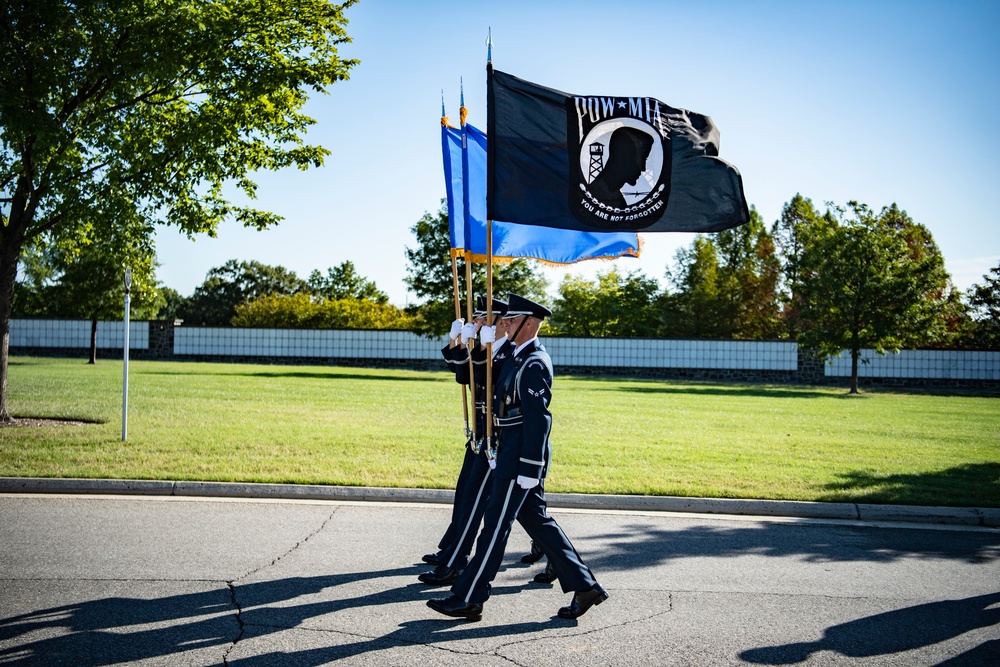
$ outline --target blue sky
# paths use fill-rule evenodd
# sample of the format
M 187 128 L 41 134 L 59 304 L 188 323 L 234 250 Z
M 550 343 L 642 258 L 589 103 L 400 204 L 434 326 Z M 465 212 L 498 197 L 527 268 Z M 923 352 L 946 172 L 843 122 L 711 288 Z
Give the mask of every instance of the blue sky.
M 713 117 L 721 132 L 721 157 L 741 170 L 747 198 L 769 226 L 797 192 L 821 206 L 855 199 L 877 209 L 894 202 L 931 230 L 957 286 L 964 290 L 1000 261 L 1000 75 L 1000 2 L 971 0 L 807 0 L 674 2 L 670 0 L 450 2 L 399 0 L 363 0 L 346 11 L 353 43 L 343 46 L 342 55 L 362 60 L 349 79 L 310 99 L 306 112 L 318 121 L 307 138 L 333 151 L 321 169 L 258 174 L 258 206 L 285 216 L 279 227 L 260 233 L 226 222 L 216 238 L 200 237 L 193 243 L 169 227 L 157 232 L 158 279 L 189 296 L 211 269 L 231 259 L 253 260 L 294 270 L 301 278 L 349 259 L 399 306 L 416 300 L 406 292 L 404 247 L 416 245 L 410 228 L 426 212 L 437 212 L 444 192 L 439 126 L 442 88 L 449 116 L 458 119 L 459 79 L 463 78 L 470 123 L 486 129 L 485 39 L 492 27 L 495 68 L 573 94 L 647 96 Z M 691 244 L 692 234 L 643 234 L 643 258 L 615 260 L 621 271 L 639 270 L 661 281 L 678 248 Z M 554 288 L 566 273 L 591 277 L 613 264 L 593 261 L 543 271 Z

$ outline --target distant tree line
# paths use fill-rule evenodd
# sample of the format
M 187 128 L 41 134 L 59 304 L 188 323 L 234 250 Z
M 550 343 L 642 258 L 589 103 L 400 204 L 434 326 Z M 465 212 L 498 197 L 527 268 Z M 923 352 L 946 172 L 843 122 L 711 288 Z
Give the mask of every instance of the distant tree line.
M 544 335 L 782 340 L 797 340 L 827 356 L 848 349 L 857 363 L 861 348 L 885 352 L 913 346 L 988 349 L 1000 349 L 1000 264 L 963 296 L 952 284 L 942 256 L 929 231 L 895 205 L 876 211 L 856 201 L 818 211 L 810 200 L 798 194 L 784 206 L 779 219 L 768 228 L 755 208 L 747 225 L 709 235 L 696 235 L 665 270 L 665 286 L 639 271 L 623 272 L 613 266 L 590 280 L 568 273 L 551 299 L 546 293 L 547 283 L 535 263 L 522 259 L 493 266 L 494 295 L 517 292 L 549 304 L 555 312 L 543 329 Z M 178 318 L 187 326 L 400 329 L 435 335 L 445 332 L 455 315 L 454 283 L 460 284 L 460 312 L 465 314 L 466 263 L 460 258 L 452 266 L 446 209 L 426 214 L 411 228 L 417 245 L 405 248 L 408 287 L 420 302 L 404 309 L 389 304 L 389 297 L 347 261 L 303 279 L 284 267 L 234 259 L 209 271 L 204 282 L 188 298 L 155 281 L 155 256 L 150 246 L 118 248 L 125 241 L 28 248 L 22 255 L 21 279 L 16 288 L 14 315 L 92 319 L 115 319 L 122 316 L 121 254 L 128 254 L 133 265 L 132 314 L 134 318 Z M 485 294 L 485 266 L 475 263 L 470 268 L 474 295 Z
M 204 282 L 188 297 L 155 282 L 155 262 L 151 249 L 138 264 L 133 257 L 130 308 L 132 319 L 180 319 L 188 326 L 226 326 L 275 328 L 418 329 L 416 317 L 390 304 L 388 296 L 371 281 L 358 274 L 352 262 L 346 261 L 322 273 L 315 269 L 305 281 L 288 269 L 252 261 L 231 260 L 209 271 Z M 57 248 L 31 248 L 22 257 L 21 280 L 15 286 L 14 317 L 80 318 L 91 320 L 90 362 L 96 359 L 96 327 L 98 319 L 122 319 L 124 312 L 124 286 L 120 259 L 96 246 L 88 246 L 70 254 Z
M 755 208 L 747 225 L 709 235 L 697 235 L 688 246 L 680 249 L 665 273 L 666 287 L 640 272 L 621 273 L 615 268 L 599 273 L 595 281 L 569 275 L 560 283 L 547 333 L 559 335 L 737 339 L 793 339 L 826 352 L 867 348 L 885 351 L 914 346 L 960 348 L 997 349 L 1000 338 L 1000 265 L 963 296 L 953 285 L 931 233 L 894 204 L 877 212 L 857 201 L 819 212 L 809 199 L 795 195 L 769 230 Z

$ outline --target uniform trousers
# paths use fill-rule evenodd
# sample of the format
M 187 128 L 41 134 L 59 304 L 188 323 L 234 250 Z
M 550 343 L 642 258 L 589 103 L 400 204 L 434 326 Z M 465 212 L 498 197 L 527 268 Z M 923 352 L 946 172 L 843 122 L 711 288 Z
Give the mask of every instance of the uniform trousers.
M 438 553 L 454 547 L 458 528 L 459 515 L 461 511 L 461 499 L 466 497 L 470 484 L 470 478 L 477 455 L 466 445 L 462 467 L 456 483 L 455 496 L 450 523 L 438 544 Z
M 482 603 L 489 599 L 491 584 L 501 565 L 512 526 L 515 519 L 520 523 L 530 538 L 539 544 L 554 567 L 563 592 L 590 590 L 597 582 L 593 574 L 583 561 L 555 519 L 548 515 L 544 491 L 541 484 L 528 490 L 522 489 L 513 478 L 495 477 L 492 491 L 485 510 L 483 528 L 476 543 L 475 555 L 451 589 L 452 594 L 468 603 Z
M 478 529 L 484 515 L 492 487 L 493 481 L 485 450 L 477 455 L 469 451 L 466 460 L 471 457 L 461 494 L 456 490 L 452 521 L 448 531 L 453 532 L 448 544 L 440 551 L 441 564 L 436 568 L 442 573 L 450 569 L 461 569 L 465 568 L 476 539 Z

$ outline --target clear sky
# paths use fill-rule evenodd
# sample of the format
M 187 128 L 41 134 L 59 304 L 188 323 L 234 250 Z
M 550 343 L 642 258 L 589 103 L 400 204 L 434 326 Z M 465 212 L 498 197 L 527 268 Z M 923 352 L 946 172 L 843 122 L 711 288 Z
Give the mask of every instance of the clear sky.
M 257 233 L 232 222 L 221 226 L 217 237 L 190 241 L 169 227 L 157 233 L 158 280 L 188 296 L 202 283 L 208 270 L 234 258 L 285 266 L 303 278 L 349 259 L 399 306 L 417 300 L 406 292 L 404 247 L 417 245 L 410 229 L 425 212 L 437 212 L 444 193 L 439 124 L 442 88 L 449 117 L 458 120 L 459 80 L 463 78 L 470 124 L 486 129 L 486 35 L 492 27 L 495 68 L 571 94 L 655 97 L 668 104 L 712 116 L 721 131 L 721 157 L 741 170 L 747 198 L 769 226 L 796 192 L 811 199 L 818 208 L 855 199 L 877 209 L 895 202 L 934 235 L 957 287 L 967 289 L 1000 260 L 1000 2 L 989 0 L 629 0 L 524 0 L 445 2 L 434 0 L 363 0 L 346 11 L 352 43 L 342 47 L 342 56 L 361 59 L 349 79 L 310 99 L 306 112 L 318 121 L 307 138 L 333 151 L 323 168 L 258 174 L 258 206 L 285 217 L 274 229 Z M 637 269 L 661 281 L 678 248 L 691 244 L 692 234 L 643 234 L 643 258 L 615 260 L 622 272 Z M 592 261 L 544 271 L 553 289 L 567 272 L 591 277 L 612 264 Z

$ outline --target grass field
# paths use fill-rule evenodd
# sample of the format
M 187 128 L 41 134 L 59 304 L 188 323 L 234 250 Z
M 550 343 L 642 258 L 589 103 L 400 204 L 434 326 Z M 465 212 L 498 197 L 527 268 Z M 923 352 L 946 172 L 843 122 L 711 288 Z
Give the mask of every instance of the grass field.
M 335 367 L 250 365 L 131 361 L 128 440 L 121 442 L 122 362 L 101 361 L 94 367 L 82 360 L 12 358 L 9 369 L 9 409 L 14 416 L 74 419 L 98 422 L 86 425 L 0 428 L 0 476 L 71 477 L 272 482 L 403 487 L 453 488 L 461 460 L 464 437 L 460 387 L 444 372 L 389 371 Z M 1000 396 L 873 392 L 850 398 L 843 389 L 584 378 L 557 375 L 552 406 L 554 457 L 546 484 L 549 491 L 865 502 L 1000 507 Z

